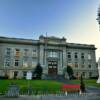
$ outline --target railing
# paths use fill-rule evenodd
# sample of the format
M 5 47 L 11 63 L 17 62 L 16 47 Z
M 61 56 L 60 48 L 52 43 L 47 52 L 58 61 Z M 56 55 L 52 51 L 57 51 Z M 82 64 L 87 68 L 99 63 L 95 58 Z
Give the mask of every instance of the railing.
M 49 96 L 57 97 L 61 96 L 65 97 L 66 96 L 100 96 L 100 93 L 82 93 L 81 94 L 80 89 L 76 88 L 68 89 L 69 88 L 65 89 L 54 88 L 50 89 L 52 88 L 48 88 L 42 87 L 44 88 L 36 87 L 30 87 L 32 86 L 28 87 L 24 87 L 20 89 L 16 85 L 14 86 L 9 86 L 8 90 L 5 91 L 5 90 L 0 91 L 0 96 L 15 97 L 17 97 L 25 95 L 26 96 L 27 95 L 37 97 L 37 96 L 41 97 L 42 95 L 42 97 Z
M 87 93 L 73 92 L 67 92 L 69 93 L 65 92 L 61 91 L 62 90 L 57 91 L 51 90 L 52 91 L 48 90 L 44 91 L 37 90 L 33 90 L 31 91 L 28 90 L 24 91 L 20 91 L 18 94 L 18 96 L 12 95 L 15 93 L 12 93 L 8 96 L 6 96 L 7 91 L 1 93 L 0 97 L 2 98 L 3 97 L 16 97 L 14 98 L 19 97 L 28 97 L 26 96 L 34 98 L 34 100 L 48 100 L 49 97 L 49 100 L 55 99 L 55 98 L 60 100 L 60 99 L 64 100 L 61 98 L 67 98 L 65 99 L 70 98 L 75 98 L 73 97 L 78 98 L 84 98 L 91 97 L 100 96 L 100 93 Z
M 36 89 L 38 90 L 28 89 L 23 89 L 25 90 L 21 90 L 17 93 L 16 92 L 18 91 L 10 91 L 10 93 L 7 92 L 9 91 L 1 91 L 0 95 L 3 96 L 10 96 L 8 97 L 12 96 L 16 95 L 14 94 L 18 94 L 18 96 L 23 95 L 35 95 L 33 96 L 40 95 L 46 95 L 44 96 L 48 95 L 61 96 L 66 96 L 71 95 L 69 96 L 73 95 L 77 95 L 77 96 L 81 95 L 85 95 L 88 93 L 73 92 L 75 91 L 70 92 L 59 90 L 42 90 Z

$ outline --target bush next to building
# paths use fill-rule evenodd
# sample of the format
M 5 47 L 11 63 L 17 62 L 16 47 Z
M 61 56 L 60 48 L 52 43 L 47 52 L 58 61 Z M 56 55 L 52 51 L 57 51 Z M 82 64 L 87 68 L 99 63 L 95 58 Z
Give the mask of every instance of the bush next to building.
M 42 74 L 43 70 L 40 64 L 41 63 L 38 63 L 34 71 L 34 75 L 33 79 L 41 79 L 42 78 Z
M 85 85 L 83 81 L 83 78 L 81 74 L 80 81 L 80 89 L 82 93 L 86 92 Z
M 96 77 L 90 77 L 90 79 L 98 79 L 98 76 L 94 76 Z
M 8 79 L 8 76 L 0 76 L 0 79 Z
M 73 79 L 74 78 L 73 71 L 72 67 L 68 65 L 67 68 L 67 72 L 69 76 L 69 79 Z

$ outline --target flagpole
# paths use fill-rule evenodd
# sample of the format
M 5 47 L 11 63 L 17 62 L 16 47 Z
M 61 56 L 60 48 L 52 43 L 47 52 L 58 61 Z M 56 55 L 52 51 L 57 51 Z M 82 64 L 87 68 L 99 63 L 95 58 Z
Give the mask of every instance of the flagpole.
M 45 43 L 45 64 L 46 66 L 47 54 L 47 33 L 46 31 Z

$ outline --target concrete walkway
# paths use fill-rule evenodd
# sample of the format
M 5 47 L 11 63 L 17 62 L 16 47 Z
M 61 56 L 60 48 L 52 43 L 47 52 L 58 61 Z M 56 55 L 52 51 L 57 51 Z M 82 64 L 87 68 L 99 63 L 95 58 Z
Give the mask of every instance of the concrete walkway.
M 78 96 L 74 96 L 76 95 L 70 96 L 57 96 L 53 95 L 41 96 L 40 95 L 36 96 L 28 96 L 28 95 L 17 97 L 19 98 L 12 98 L 0 97 L 0 100 L 100 100 L 100 96 L 95 95 L 95 97 L 92 93 L 92 95 L 80 96 L 82 95 Z
M 86 87 L 87 94 L 88 93 L 96 93 L 100 94 L 100 88 L 92 86 L 90 86 Z

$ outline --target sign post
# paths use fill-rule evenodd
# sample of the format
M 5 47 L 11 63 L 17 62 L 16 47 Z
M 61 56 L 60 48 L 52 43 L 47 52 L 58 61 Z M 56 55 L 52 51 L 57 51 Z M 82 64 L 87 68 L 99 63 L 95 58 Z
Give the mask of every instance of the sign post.
M 30 71 L 28 71 L 26 77 L 26 78 L 28 81 L 28 95 L 32 94 L 31 93 L 30 81 L 32 78 L 32 72 Z
M 27 80 L 31 80 L 32 78 L 32 72 L 30 71 L 28 71 L 26 77 Z

